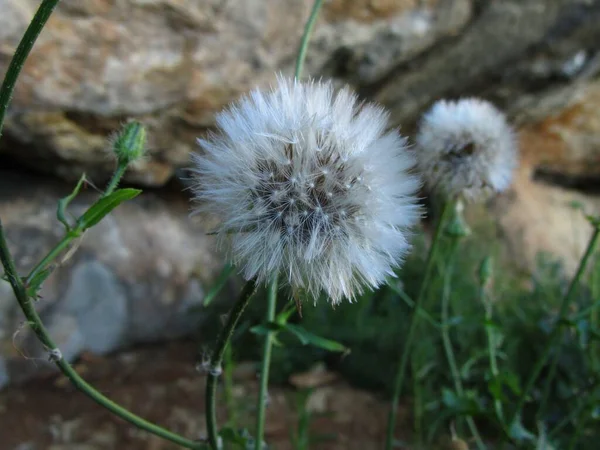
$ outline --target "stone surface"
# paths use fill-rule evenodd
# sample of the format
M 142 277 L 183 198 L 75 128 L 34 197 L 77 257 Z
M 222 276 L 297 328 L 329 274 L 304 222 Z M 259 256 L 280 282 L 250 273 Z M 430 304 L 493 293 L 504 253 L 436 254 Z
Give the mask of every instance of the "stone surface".
M 132 1 L 108 0 L 62 0 L 38 41 L 19 81 L 5 131 L 10 140 L 4 142 L 3 150 L 24 164 L 74 181 L 84 170 L 99 182 L 113 166 L 105 151 L 107 135 L 128 117 L 135 117 L 148 125 L 151 151 L 149 160 L 127 176 L 130 181 L 147 185 L 162 185 L 172 176 L 174 169 L 188 164 L 188 153 L 195 147 L 195 138 L 213 123 L 214 113 L 249 89 L 270 84 L 279 70 L 291 75 L 300 36 L 314 0 L 248 0 L 242 1 L 146 0 Z M 356 76 L 362 81 L 371 81 L 386 73 L 397 64 L 465 26 L 471 14 L 471 0 L 415 1 L 336 0 L 326 2 L 316 28 L 306 64 L 307 72 L 318 76 L 336 68 L 350 49 L 357 66 Z M 2 74 L 38 2 L 31 0 L 0 0 L 0 70 Z M 341 81 L 351 81 L 348 75 L 338 77 Z
M 204 288 L 219 271 L 223 261 L 214 253 L 212 237 L 206 235 L 206 227 L 199 219 L 190 219 L 187 199 L 181 193 L 163 194 L 143 193 L 140 197 L 123 205 L 86 233 L 80 241 L 58 258 L 59 265 L 44 285 L 36 306 L 53 338 L 65 358 L 71 360 L 86 351 L 101 355 L 140 342 L 150 342 L 191 334 L 202 322 L 205 315 L 201 306 L 204 295 Z M 50 250 L 61 237 L 63 227 L 55 219 L 56 201 L 69 192 L 70 186 L 39 177 L 26 177 L 0 170 L 0 214 L 9 244 L 21 273 L 25 273 Z M 18 307 L 8 283 L 0 280 L 0 384 L 26 377 L 49 365 L 46 352 L 38 345 Z M 71 212 L 82 213 L 95 197 L 92 188 L 88 190 L 72 204 Z

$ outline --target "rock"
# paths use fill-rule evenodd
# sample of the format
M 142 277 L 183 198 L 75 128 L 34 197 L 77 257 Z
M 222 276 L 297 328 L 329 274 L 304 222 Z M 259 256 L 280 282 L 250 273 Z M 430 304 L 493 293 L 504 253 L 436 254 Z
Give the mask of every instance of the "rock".
M 584 252 L 593 229 L 586 219 L 584 214 L 600 215 L 600 198 L 577 191 L 548 185 L 533 179 L 533 172 L 530 167 L 524 166 L 519 171 L 510 192 L 501 196 L 493 203 L 492 213 L 496 220 L 503 240 L 506 244 L 511 264 L 525 271 L 529 271 L 536 266 L 536 258 L 542 253 L 548 254 L 551 258 L 560 260 L 566 275 L 573 275 Z M 579 205 L 584 208 L 585 213 L 579 209 Z
M 74 181 L 84 171 L 96 180 L 106 179 L 113 165 L 106 151 L 106 138 L 124 119 L 134 116 L 149 128 L 150 158 L 127 176 L 129 181 L 145 185 L 162 185 L 171 178 L 176 169 L 188 164 L 188 153 L 195 148 L 195 139 L 214 123 L 214 114 L 243 93 L 256 86 L 266 86 L 274 80 L 276 72 L 292 73 L 296 52 L 313 0 L 246 0 L 242 2 L 177 0 L 151 0 L 124 2 L 109 0 L 62 0 L 37 43 L 18 83 L 6 125 L 6 138 L 1 149 L 22 164 Z M 317 76 L 330 74 L 343 82 L 361 83 L 370 82 L 387 73 L 399 63 L 412 57 L 447 36 L 459 32 L 470 19 L 472 0 L 447 0 L 429 1 L 336 0 L 326 2 L 315 30 L 306 65 L 307 73 Z M 0 0 L 0 75 L 4 70 L 38 2 L 31 0 Z M 351 74 L 340 66 L 352 66 Z
M 197 330 L 206 316 L 201 306 L 205 289 L 219 272 L 223 261 L 214 251 L 212 237 L 206 235 L 207 225 L 189 218 L 189 201 L 181 194 L 144 193 L 137 198 L 120 206 L 95 227 L 88 231 L 76 245 L 58 258 L 59 265 L 45 283 L 36 307 L 63 356 L 71 361 L 84 351 L 105 354 L 136 343 L 149 342 L 188 335 Z M 19 269 L 23 275 L 52 248 L 62 235 L 62 227 L 55 217 L 56 201 L 68 193 L 72 187 L 39 177 L 28 177 L 0 170 L 0 216 Z M 25 321 L 7 282 L 0 281 L 0 382 L 20 380 L 49 366 L 47 350 L 41 348 Z M 96 197 L 90 188 L 73 202 L 70 211 L 79 215 Z

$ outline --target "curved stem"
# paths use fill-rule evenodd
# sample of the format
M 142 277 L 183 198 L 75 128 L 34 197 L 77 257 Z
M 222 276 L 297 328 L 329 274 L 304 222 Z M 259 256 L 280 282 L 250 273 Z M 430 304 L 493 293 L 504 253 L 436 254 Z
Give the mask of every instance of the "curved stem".
M 257 420 L 255 440 L 255 450 L 262 450 L 262 445 L 264 434 L 265 412 L 265 407 L 268 395 L 268 384 L 272 344 L 273 343 L 274 331 L 269 331 L 265 336 L 260 376 L 260 384 L 257 409 Z M 277 274 L 272 279 L 269 286 L 268 303 L 266 315 L 265 319 L 266 323 L 274 322 L 275 316 L 278 283 Z
M 562 301 L 557 322 L 550 335 L 541 357 L 538 359 L 521 395 L 511 419 L 511 424 L 518 417 L 524 405 L 528 395 L 551 356 L 552 351 L 561 335 L 561 326 L 566 317 L 570 305 L 578 285 L 586 269 L 588 263 L 594 252 L 600 238 L 600 227 L 595 227 L 583 257 L 580 262 L 577 272 L 572 280 L 567 292 Z M 551 365 L 551 370 L 546 382 L 542 404 L 545 405 L 556 367 L 559 356 L 559 349 L 556 347 L 554 359 Z
M 1 222 L 0 223 L 0 257 L 5 273 L 28 323 L 40 341 L 50 353 L 51 359 L 62 373 L 71 381 L 74 386 L 98 404 L 119 417 L 142 429 L 188 449 L 200 449 L 205 448 L 205 444 L 187 439 L 143 419 L 127 410 L 101 394 L 85 381 L 71 366 L 68 362 L 63 359 L 59 349 L 51 338 L 44 326 L 31 300 L 27 297 L 26 288 L 18 274 L 13 260 L 8 249 Z
M 218 336 L 216 346 L 211 357 L 209 373 L 207 377 L 206 392 L 206 416 L 208 437 L 211 447 L 215 450 L 220 450 L 218 435 L 216 413 L 216 391 L 218 378 L 222 371 L 221 366 L 226 349 L 233 334 L 236 326 L 239 320 L 250 301 L 256 291 L 256 284 L 254 280 L 250 280 L 245 286 L 238 300 L 229 314 L 228 320 Z
M 443 233 L 443 227 L 446 222 L 448 217 L 454 206 L 454 201 L 450 201 L 445 203 L 438 223 L 435 231 L 432 243 L 430 247 L 426 263 L 423 281 L 420 287 L 419 293 L 414 305 L 413 313 L 412 313 L 406 340 L 404 344 L 394 383 L 394 387 L 390 412 L 388 418 L 385 446 L 386 450 L 392 449 L 394 431 L 397 414 L 398 403 L 402 390 L 409 358 L 410 351 L 416 330 L 417 319 L 420 315 L 421 306 L 433 268 L 436 254 Z
M 295 76 L 296 80 L 299 80 L 301 75 L 308 47 L 309 39 L 317 19 L 319 11 L 322 5 L 323 0 L 315 0 L 311 13 L 307 22 L 305 28 L 301 41 L 296 61 Z
M 42 271 L 47 268 L 52 261 L 57 258 L 59 254 L 67 248 L 72 242 L 75 239 L 81 235 L 71 232 L 69 232 L 57 243 L 55 247 L 51 249 L 47 255 L 31 270 L 25 279 L 25 284 L 27 285 Z
M 39 7 L 20 42 L 10 63 L 0 90 L 0 136 L 1 138 L 6 112 L 13 94 L 16 82 L 24 64 L 34 44 L 42 30 L 57 4 L 59 0 L 44 0 Z
M 452 273 L 457 252 L 459 240 L 455 237 L 452 242 L 447 264 L 443 278 L 442 311 L 442 324 L 441 331 L 444 350 L 450 369 L 456 393 L 462 398 L 464 395 L 464 391 L 459 370 L 454 353 L 449 333 L 449 316 Z M 475 440 L 476 444 L 479 449 L 485 449 L 486 447 L 471 416 L 467 416 L 466 419 L 469 429 Z

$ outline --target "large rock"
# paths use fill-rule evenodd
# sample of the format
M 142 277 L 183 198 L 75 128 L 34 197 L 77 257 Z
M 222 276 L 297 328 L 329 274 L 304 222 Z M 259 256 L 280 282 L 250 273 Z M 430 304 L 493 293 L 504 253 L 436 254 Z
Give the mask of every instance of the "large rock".
M 128 176 L 129 180 L 146 185 L 162 185 L 171 177 L 175 168 L 187 164 L 189 151 L 194 148 L 195 138 L 213 123 L 214 113 L 252 87 L 270 84 L 279 70 L 291 75 L 299 40 L 314 0 L 246 0 L 242 1 L 150 0 L 125 2 L 110 0 L 62 0 L 36 45 L 18 84 L 6 129 L 9 140 L 4 142 L 3 150 L 25 164 L 74 181 L 84 171 L 99 180 L 113 168 L 105 150 L 105 137 L 127 117 L 134 116 L 148 125 L 152 158 Z M 399 62 L 413 56 L 447 35 L 457 33 L 469 21 L 471 0 L 415 1 L 336 0 L 326 2 L 309 53 L 306 67 L 309 74 L 318 75 L 338 65 L 349 51 L 361 55 L 357 75 L 361 80 L 370 81 L 388 72 Z M 39 1 L 31 0 L 0 0 L 0 75 L 4 69 Z
M 212 237 L 206 235 L 206 225 L 190 219 L 187 199 L 177 193 L 161 195 L 145 193 L 136 199 L 122 205 L 95 227 L 88 231 L 72 250 L 59 257 L 59 265 L 44 285 L 36 306 L 56 343 L 66 358 L 72 359 L 83 351 L 104 354 L 135 343 L 156 341 L 190 334 L 201 325 L 205 315 L 201 306 L 206 287 L 220 270 L 223 261 L 214 254 Z M 23 275 L 52 248 L 62 235 L 63 229 L 55 217 L 56 201 L 70 191 L 70 185 L 50 183 L 47 179 L 22 176 L 0 171 L 0 213 L 9 244 L 20 270 Z M 39 347 L 18 306 L 8 283 L 0 280 L 0 385 L 9 381 L 26 377 L 43 366 L 48 354 Z M 72 213 L 81 213 L 94 197 L 90 188 L 73 204 Z

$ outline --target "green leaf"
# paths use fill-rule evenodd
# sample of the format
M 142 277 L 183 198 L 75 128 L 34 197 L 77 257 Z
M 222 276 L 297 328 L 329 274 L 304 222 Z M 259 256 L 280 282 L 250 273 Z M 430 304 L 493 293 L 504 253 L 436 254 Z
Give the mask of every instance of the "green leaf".
M 312 345 L 329 351 L 340 352 L 347 352 L 349 349 L 343 345 L 337 342 L 320 337 L 306 330 L 302 327 L 294 324 L 285 324 L 283 327 L 297 337 L 303 345 L 311 344 Z
M 57 218 L 65 227 L 67 231 L 70 231 L 71 227 L 66 217 L 66 209 L 70 203 L 78 194 L 83 184 L 86 180 L 86 176 L 87 175 L 83 174 L 76 185 L 73 191 L 67 196 L 62 198 L 58 201 L 57 212 Z
M 91 206 L 78 220 L 78 227 L 83 231 L 97 224 L 107 215 L 123 202 L 133 199 L 143 191 L 136 189 L 119 189 L 107 196 L 100 199 Z
M 45 268 L 37 273 L 33 279 L 29 283 L 26 287 L 26 292 L 29 298 L 32 298 L 36 300 L 39 298 L 38 293 L 40 289 L 42 284 L 48 277 L 53 271 L 49 268 Z
M 209 291 L 205 296 L 203 304 L 206 307 L 213 301 L 223 288 L 226 284 L 231 275 L 234 271 L 234 266 L 226 263 L 215 282 L 215 283 Z
M 270 332 L 276 332 L 281 331 L 284 327 L 281 325 L 277 323 L 273 322 L 268 322 L 265 324 L 257 325 L 251 328 L 250 329 L 250 333 L 251 332 L 258 335 L 265 335 L 269 333 Z
M 243 429 L 237 430 L 230 427 L 224 427 L 219 431 L 219 435 L 223 440 L 223 441 L 228 443 L 233 444 L 238 448 L 244 449 L 244 450 L 248 449 L 253 448 L 254 440 L 248 431 L 249 430 Z
M 509 432 L 510 437 L 514 439 L 518 442 L 528 441 L 535 440 L 536 436 L 525 428 L 522 424 L 520 418 L 517 418 L 510 427 Z

